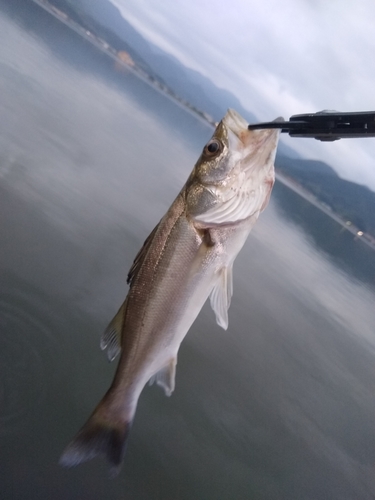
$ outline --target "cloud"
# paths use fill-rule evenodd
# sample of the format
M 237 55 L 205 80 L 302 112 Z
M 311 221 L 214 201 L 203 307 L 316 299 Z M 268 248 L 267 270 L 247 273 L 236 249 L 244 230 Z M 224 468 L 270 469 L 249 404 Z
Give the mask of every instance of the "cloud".
M 202 73 L 218 85 L 235 93 L 244 106 L 256 114 L 260 120 L 267 120 L 283 114 L 286 119 L 295 114 L 331 109 L 343 111 L 373 110 L 373 89 L 375 78 L 375 34 L 372 24 L 375 14 L 375 3 L 371 0 L 359 0 L 355 2 L 343 2 L 339 0 L 285 0 L 282 4 L 277 0 L 234 0 L 230 3 L 210 0 L 192 0 L 188 2 L 163 1 L 156 4 L 150 0 L 112 0 L 129 22 L 147 39 L 177 58 L 185 65 Z M 356 181 L 360 179 L 375 191 L 375 139 L 349 140 L 323 145 L 318 141 L 293 139 L 290 145 L 302 155 L 328 161 L 343 177 Z

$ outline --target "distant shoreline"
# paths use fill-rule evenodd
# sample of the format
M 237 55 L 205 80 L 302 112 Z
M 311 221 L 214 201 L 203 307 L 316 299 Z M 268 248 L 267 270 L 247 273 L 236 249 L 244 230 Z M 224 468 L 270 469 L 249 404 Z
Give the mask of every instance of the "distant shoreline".
M 284 185 L 308 201 L 322 211 L 327 215 L 334 220 L 344 228 L 354 235 L 356 239 L 361 241 L 369 246 L 375 251 L 375 239 L 374 239 L 367 235 L 363 235 L 357 234 L 361 231 L 353 224 L 348 225 L 346 221 L 341 217 L 328 208 L 323 205 L 312 193 L 306 190 L 295 182 L 293 179 L 287 177 L 279 172 L 276 172 L 276 179 Z
M 194 109 L 185 102 L 183 102 L 167 88 L 163 88 L 159 82 L 153 80 L 153 78 L 144 71 L 136 66 L 134 67 L 120 58 L 116 50 L 112 48 L 109 44 L 81 26 L 75 21 L 71 19 L 62 11 L 46 0 L 31 0 L 35 3 L 86 40 L 92 44 L 98 49 L 110 57 L 118 64 L 122 66 L 163 95 L 204 123 L 214 127 L 215 123 L 211 120 L 205 117 L 204 114 L 199 111 Z

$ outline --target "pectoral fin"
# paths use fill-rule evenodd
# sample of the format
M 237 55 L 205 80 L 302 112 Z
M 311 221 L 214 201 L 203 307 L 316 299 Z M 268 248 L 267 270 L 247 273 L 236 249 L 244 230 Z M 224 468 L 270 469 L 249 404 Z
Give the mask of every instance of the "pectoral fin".
M 166 396 L 170 396 L 174 390 L 175 386 L 175 376 L 177 360 L 177 357 L 173 357 L 167 365 L 160 370 L 150 379 L 149 383 L 151 386 L 154 382 L 158 385 L 164 389 Z
M 219 273 L 218 279 L 210 295 L 210 300 L 211 306 L 216 316 L 217 323 L 225 330 L 228 328 L 228 311 L 230 304 L 233 291 L 232 263 L 228 266 L 221 269 Z
M 107 356 L 109 361 L 113 361 L 120 352 L 121 350 L 121 338 L 125 314 L 126 306 L 126 299 L 115 316 L 109 324 L 105 331 L 103 332 L 100 343 L 100 348 L 103 350 L 107 349 Z

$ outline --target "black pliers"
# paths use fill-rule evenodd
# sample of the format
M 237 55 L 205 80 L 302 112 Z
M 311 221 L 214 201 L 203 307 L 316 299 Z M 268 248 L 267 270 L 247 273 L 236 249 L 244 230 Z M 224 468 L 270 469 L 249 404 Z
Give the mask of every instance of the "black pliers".
M 248 130 L 261 129 L 280 128 L 282 132 L 288 133 L 292 137 L 311 137 L 321 141 L 334 141 L 343 138 L 375 137 L 375 112 L 341 112 L 325 110 L 317 113 L 301 114 L 292 116 L 289 121 L 278 121 L 252 124 L 248 126 Z

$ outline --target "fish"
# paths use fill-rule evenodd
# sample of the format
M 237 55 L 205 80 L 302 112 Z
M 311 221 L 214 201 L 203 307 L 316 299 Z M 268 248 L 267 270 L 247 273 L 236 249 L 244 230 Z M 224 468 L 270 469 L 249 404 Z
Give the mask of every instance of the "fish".
M 63 452 L 60 462 L 63 466 L 71 467 L 103 454 L 110 464 L 113 476 L 119 472 L 124 456 L 139 397 L 147 382 L 156 383 L 169 396 L 174 392 L 177 357 L 181 343 L 209 297 L 218 325 L 224 329 L 228 329 L 228 313 L 233 291 L 233 263 L 260 214 L 267 206 L 275 180 L 274 164 L 280 129 L 248 130 L 246 120 L 231 108 L 217 126 L 212 137 L 205 146 L 187 181 L 167 212 L 150 234 L 133 262 L 127 278 L 129 289 L 125 300 L 101 337 L 100 348 L 106 351 L 110 361 L 121 355 L 112 384 L 87 421 Z

